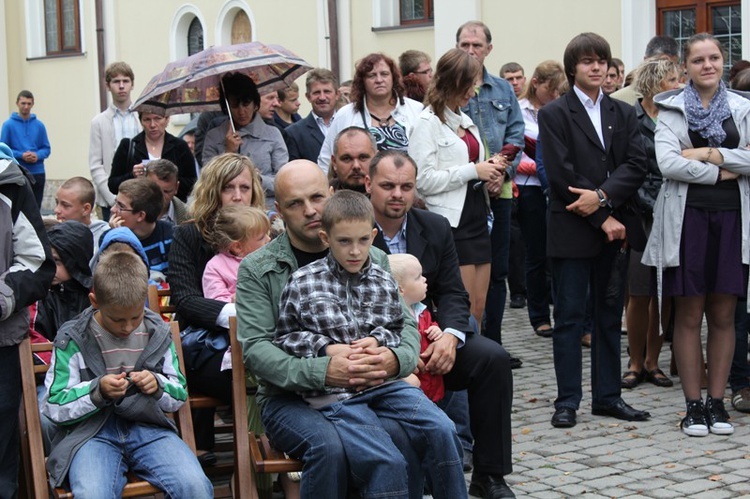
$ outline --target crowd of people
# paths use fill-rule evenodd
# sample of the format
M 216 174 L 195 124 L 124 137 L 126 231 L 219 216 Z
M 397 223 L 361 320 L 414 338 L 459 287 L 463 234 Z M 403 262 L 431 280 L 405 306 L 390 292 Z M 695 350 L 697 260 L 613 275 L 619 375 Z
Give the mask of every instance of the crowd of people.
M 3 125 L 0 149 L 0 230 L 4 246 L 0 287 L 2 415 L 15 422 L 19 395 L 17 343 L 30 331 L 33 341 L 54 341 L 40 407 L 50 435 L 48 469 L 53 485 L 68 484 L 77 497 L 119 495 L 128 469 L 163 489 L 168 497 L 212 497 L 212 487 L 202 469 L 216 464 L 213 408 L 194 411 L 197 456 L 179 439 L 165 414 L 186 402 L 188 389 L 232 404 L 228 320 L 236 315 L 244 363 L 259 387 L 248 416 L 252 430 L 266 432 L 274 446 L 305 463 L 301 478 L 281 477 L 287 498 L 347 497 L 354 489 L 363 497 L 503 498 L 516 496 L 504 478 L 512 472 L 512 370 L 524 364 L 502 347 L 502 329 L 509 287 L 512 307 L 528 307 L 529 334 L 552 340 L 557 391 L 551 423 L 556 428 L 575 427 L 583 395 L 582 346 L 591 348 L 592 415 L 640 422 L 652 416 L 622 400 L 622 392 L 646 381 L 665 388 L 674 384 L 658 365 L 663 342 L 669 339 L 687 406 L 680 430 L 693 437 L 734 432 L 723 398 L 729 380 L 734 409 L 750 413 L 747 298 L 750 257 L 750 202 L 748 198 L 750 103 L 736 88 L 749 89 L 750 69 L 732 71 L 729 90 L 723 79 L 726 55 L 720 41 L 706 33 L 690 37 L 682 53 L 674 39 L 659 36 L 649 41 L 643 62 L 628 75 L 604 38 L 589 32 L 572 38 L 560 61 L 540 61 L 527 80 L 523 66 L 510 61 L 495 75 L 484 65 L 493 48 L 489 26 L 474 20 L 457 28 L 456 45 L 435 62 L 419 50 L 407 50 L 397 60 L 378 52 L 357 61 L 352 81 L 340 84 L 330 70 L 317 67 L 306 74 L 305 93 L 313 111 L 301 118 L 298 85 L 262 95 L 252 78 L 237 72 L 222 77 L 220 111 L 203 113 L 185 141 L 166 132 L 168 116 L 131 109 L 134 72 L 125 62 L 112 63 L 105 73 L 113 104 L 92 120 L 89 152 L 91 178 L 69 178 L 56 191 L 55 221 L 38 215 L 49 147 L 44 126 L 30 113 L 34 96 L 26 90 L 18 95 L 18 111 Z M 180 371 L 164 320 L 145 309 L 147 284 L 169 288 L 182 333 L 187 372 Z M 3 425 L 0 490 L 15 491 L 18 468 L 17 426 Z M 626 369 L 621 369 L 622 313 L 625 308 L 629 357 Z M 708 327 L 705 357 L 700 337 L 704 314 Z M 468 491 L 463 473 L 472 471 Z

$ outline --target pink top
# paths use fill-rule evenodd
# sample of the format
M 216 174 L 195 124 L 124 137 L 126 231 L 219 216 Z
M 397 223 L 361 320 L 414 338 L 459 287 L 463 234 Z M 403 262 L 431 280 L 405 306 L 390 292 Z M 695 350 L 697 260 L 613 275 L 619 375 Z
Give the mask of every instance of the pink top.
M 213 257 L 207 264 L 204 271 L 202 281 L 204 297 L 229 303 L 234 301 L 233 299 L 236 292 L 237 278 L 239 266 L 242 259 L 227 252 L 220 252 Z

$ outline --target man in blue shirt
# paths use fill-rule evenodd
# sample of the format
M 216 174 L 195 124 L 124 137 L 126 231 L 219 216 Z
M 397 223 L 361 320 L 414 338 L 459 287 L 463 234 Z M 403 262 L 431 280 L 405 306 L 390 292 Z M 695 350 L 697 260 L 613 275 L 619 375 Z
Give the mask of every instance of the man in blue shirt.
M 18 94 L 16 104 L 19 112 L 14 112 L 8 120 L 3 123 L 0 141 L 5 143 L 11 148 L 15 160 L 29 172 L 35 180 L 32 189 L 38 206 L 40 207 L 43 199 L 45 177 L 44 160 L 52 153 L 45 126 L 31 111 L 34 105 L 34 96 L 29 90 L 23 90 Z

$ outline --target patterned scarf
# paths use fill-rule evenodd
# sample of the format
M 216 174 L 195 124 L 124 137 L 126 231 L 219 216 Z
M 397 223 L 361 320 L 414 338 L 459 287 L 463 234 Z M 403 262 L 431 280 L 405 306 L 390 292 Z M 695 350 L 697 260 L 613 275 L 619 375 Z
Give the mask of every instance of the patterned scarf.
M 689 129 L 695 132 L 708 141 L 708 147 L 719 147 L 726 137 L 726 133 L 723 128 L 722 124 L 730 115 L 730 111 L 727 100 L 727 92 L 725 84 L 721 81 L 718 89 L 712 98 L 707 109 L 703 107 L 700 98 L 691 81 L 684 87 L 685 107 L 688 121 Z

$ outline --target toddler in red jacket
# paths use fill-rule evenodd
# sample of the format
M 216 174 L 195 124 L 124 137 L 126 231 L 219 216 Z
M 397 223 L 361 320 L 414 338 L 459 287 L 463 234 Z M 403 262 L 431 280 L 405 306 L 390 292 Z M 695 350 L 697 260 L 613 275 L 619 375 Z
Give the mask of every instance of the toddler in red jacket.
M 430 343 L 436 341 L 443 335 L 443 331 L 433 319 L 429 310 L 422 302 L 426 296 L 427 288 L 426 279 L 422 274 L 422 267 L 418 259 L 410 254 L 389 254 L 389 262 L 393 276 L 398 284 L 400 292 L 404 300 L 411 310 L 418 322 L 418 329 L 421 337 L 420 352 L 424 352 Z M 420 382 L 422 390 L 432 401 L 437 402 L 444 397 L 444 385 L 442 376 L 419 370 L 416 374 Z

